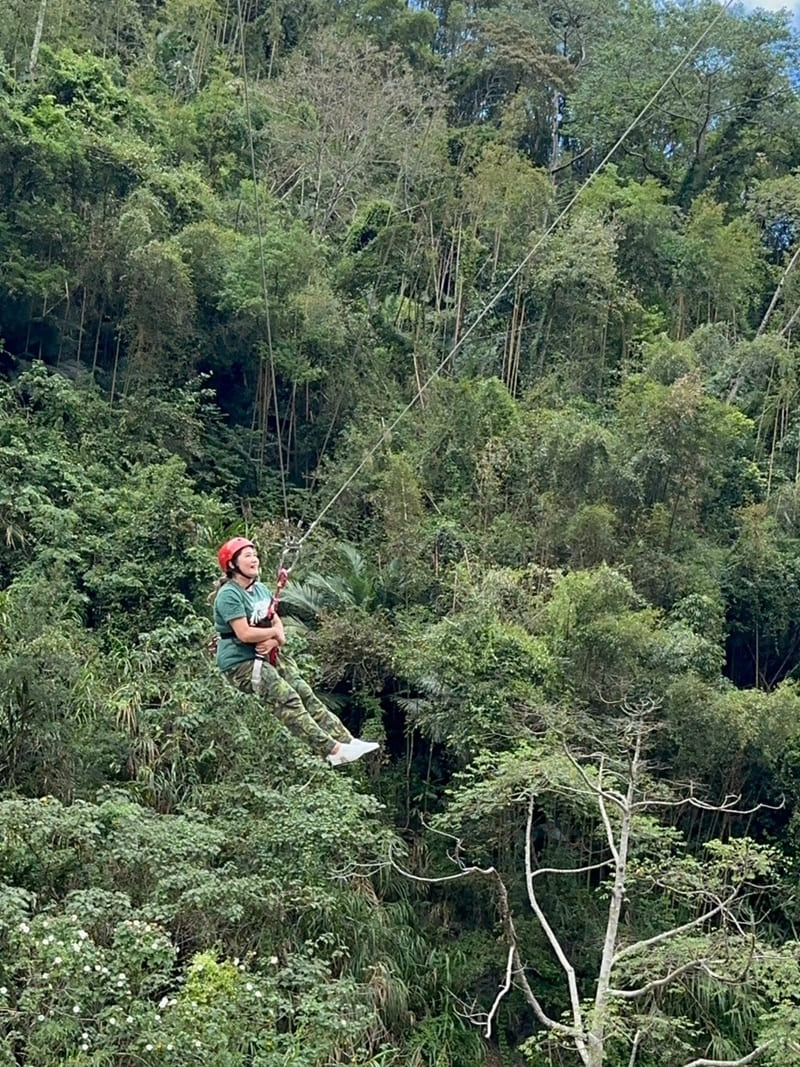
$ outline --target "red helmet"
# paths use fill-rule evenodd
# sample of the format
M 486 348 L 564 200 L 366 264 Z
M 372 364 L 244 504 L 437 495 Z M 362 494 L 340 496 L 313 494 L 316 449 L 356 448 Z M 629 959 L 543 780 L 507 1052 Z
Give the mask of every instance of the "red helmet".
M 243 549 L 247 547 L 255 548 L 253 542 L 243 537 L 239 536 L 231 539 L 224 543 L 218 551 L 217 556 L 220 567 L 223 572 L 227 574 L 229 566 L 233 561 L 235 556 Z

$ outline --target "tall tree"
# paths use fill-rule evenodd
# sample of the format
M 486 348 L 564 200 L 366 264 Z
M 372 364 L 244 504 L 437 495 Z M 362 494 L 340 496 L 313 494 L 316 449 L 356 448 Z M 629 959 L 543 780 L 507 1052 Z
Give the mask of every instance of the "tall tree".
M 645 702 L 615 711 L 608 738 L 592 738 L 593 750 L 535 742 L 499 757 L 480 757 L 455 791 L 448 811 L 434 820 L 434 827 L 450 837 L 459 873 L 418 880 L 445 883 L 480 877 L 493 887 L 507 957 L 498 992 L 484 1012 L 469 1012 L 488 1038 L 496 1031 L 503 999 L 518 989 L 531 1011 L 534 1034 L 525 1044 L 531 1064 L 543 1064 L 569 1047 L 585 1067 L 601 1067 L 617 1062 L 709 1067 L 738 1067 L 782 1050 L 796 1055 L 800 1047 L 792 1035 L 796 1012 L 775 989 L 788 980 L 794 950 L 771 944 L 767 928 L 752 930 L 751 906 L 772 886 L 775 854 L 744 837 L 704 842 L 703 856 L 687 854 L 681 834 L 671 825 L 678 812 L 690 805 L 730 812 L 735 806 L 728 798 L 719 807 L 691 793 L 682 795 L 654 778 L 647 759 L 656 726 L 653 703 Z M 555 905 L 560 892 L 551 885 L 580 880 L 600 922 L 598 941 L 578 964 L 570 945 L 574 938 Z M 516 850 L 522 870 L 505 870 L 470 860 L 488 851 L 476 830 L 505 815 L 513 820 L 520 838 Z M 532 964 L 541 974 L 544 950 L 554 959 L 547 988 L 529 979 Z M 522 883 L 536 933 L 517 912 L 518 882 Z M 737 1028 L 727 1021 L 744 1000 L 758 1005 Z M 581 835 L 558 832 L 569 811 L 581 824 Z M 731 1010 L 704 1010 L 715 998 Z

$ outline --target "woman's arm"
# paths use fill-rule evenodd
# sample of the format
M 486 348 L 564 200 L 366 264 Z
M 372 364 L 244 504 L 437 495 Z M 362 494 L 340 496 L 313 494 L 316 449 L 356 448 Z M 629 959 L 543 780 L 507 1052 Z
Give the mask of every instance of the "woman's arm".
M 256 627 L 249 624 L 245 616 L 229 620 L 231 629 L 237 638 L 244 643 L 257 645 L 267 641 L 274 641 L 279 645 L 285 644 L 285 637 L 282 624 L 276 615 L 274 625 L 267 627 Z

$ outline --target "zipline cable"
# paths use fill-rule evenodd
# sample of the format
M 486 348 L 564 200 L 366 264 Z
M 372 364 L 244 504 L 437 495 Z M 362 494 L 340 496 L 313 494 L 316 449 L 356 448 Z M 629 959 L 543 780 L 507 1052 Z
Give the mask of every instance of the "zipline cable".
M 734 1 L 724 0 L 715 16 L 679 61 L 561 211 L 494 294 L 480 310 L 471 324 L 446 354 L 434 370 L 419 387 L 411 399 L 386 428 L 345 481 L 322 508 L 302 536 L 287 543 L 283 556 L 290 550 L 295 555 L 311 535 L 324 517 L 384 443 L 402 420 L 417 403 L 430 385 L 441 373 L 444 368 L 525 268 L 544 242 L 562 221 L 585 191 L 694 54 Z M 256 180 L 255 159 L 249 101 L 245 85 L 246 115 L 248 126 L 254 184 Z M 242 44 L 242 56 L 244 65 L 244 27 L 241 0 L 237 0 Z M 261 247 L 262 280 L 266 300 L 267 293 L 263 251 Z M 263 245 L 259 222 L 259 245 Z M 271 369 L 274 377 L 274 362 Z
M 428 388 L 492 308 L 524 269 L 549 235 L 553 232 L 588 187 L 690 59 L 734 1 L 725 0 L 718 12 L 632 121 L 551 224 L 543 233 L 502 285 L 481 309 L 475 319 L 416 392 L 412 398 L 395 418 L 384 430 L 376 442 L 366 453 L 359 464 L 322 509 L 301 537 L 294 543 L 297 550 L 303 545 L 327 513 L 360 473 L 401 421 L 416 404 Z

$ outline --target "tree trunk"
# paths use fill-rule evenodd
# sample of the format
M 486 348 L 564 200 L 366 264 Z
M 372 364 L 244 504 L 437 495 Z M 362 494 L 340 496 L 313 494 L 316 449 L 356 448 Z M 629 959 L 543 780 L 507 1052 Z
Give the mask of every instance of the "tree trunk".
M 40 48 L 47 5 L 47 0 L 40 0 L 40 4 L 31 52 L 29 68 L 29 73 L 31 80 L 35 79 L 38 60 L 38 54 Z
M 621 820 L 618 839 L 615 843 L 602 792 L 598 791 L 598 802 L 608 834 L 608 842 L 614 857 L 614 876 L 600 968 L 595 993 L 593 1020 L 587 1036 L 586 1061 L 587 1067 L 603 1067 L 604 1062 L 606 1025 L 611 1007 L 609 993 L 611 973 L 618 944 L 620 919 L 626 891 L 627 863 L 638 778 L 642 738 L 640 733 L 636 739 L 631 761 L 629 781 L 624 803 L 619 806 Z

